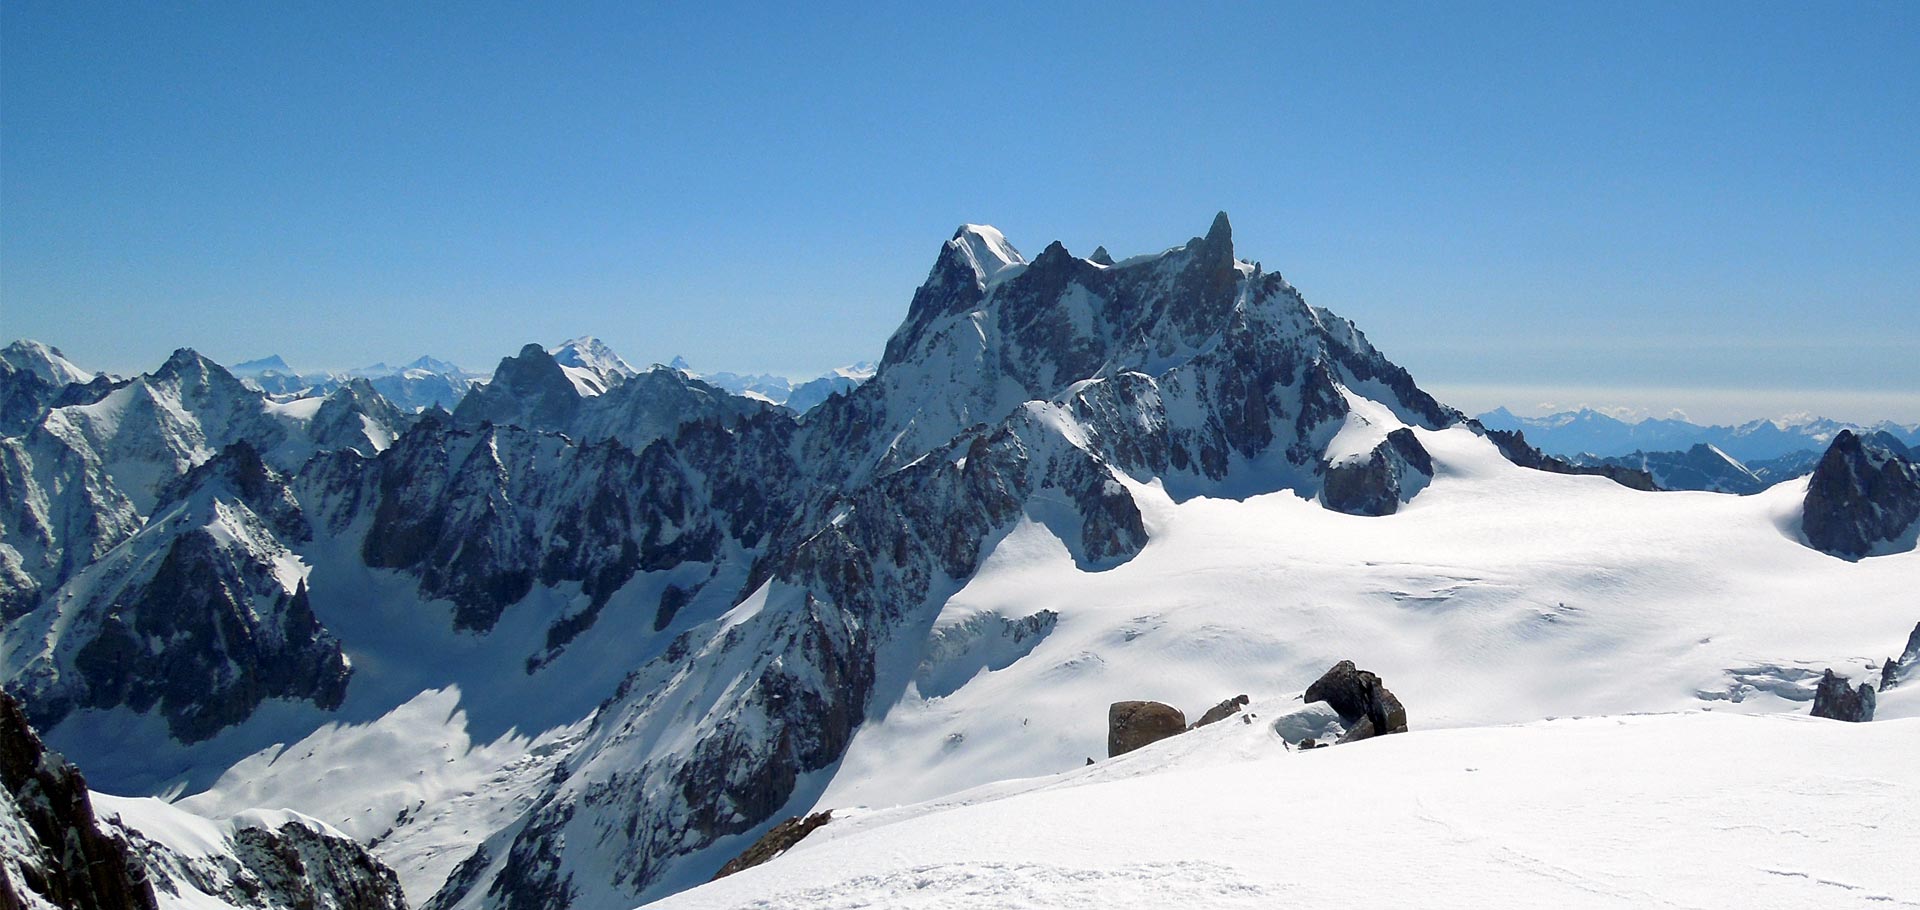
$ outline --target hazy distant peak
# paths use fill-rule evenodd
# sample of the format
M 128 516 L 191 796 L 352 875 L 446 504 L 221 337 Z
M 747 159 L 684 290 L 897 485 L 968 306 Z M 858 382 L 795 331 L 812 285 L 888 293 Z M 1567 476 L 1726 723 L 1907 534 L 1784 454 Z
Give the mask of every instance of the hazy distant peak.
M 605 376 L 632 377 L 639 372 L 602 341 L 594 336 L 582 336 L 567 341 L 547 350 L 561 366 L 586 369 Z
M 61 386 L 70 383 L 83 383 L 92 379 L 95 374 L 81 368 L 66 358 L 59 349 L 37 341 L 22 339 L 15 341 L 0 351 L 0 360 L 17 370 L 33 373 L 54 386 Z

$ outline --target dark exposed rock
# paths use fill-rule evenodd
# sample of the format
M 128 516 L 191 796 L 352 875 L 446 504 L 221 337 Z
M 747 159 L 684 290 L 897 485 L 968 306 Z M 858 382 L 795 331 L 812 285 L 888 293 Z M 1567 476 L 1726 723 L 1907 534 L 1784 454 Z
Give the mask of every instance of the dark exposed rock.
M 1166 704 L 1150 701 L 1122 701 L 1110 704 L 1108 745 L 1110 758 L 1186 731 L 1186 721 L 1181 711 Z
M 1480 427 L 1506 459 L 1519 466 L 1558 474 L 1603 476 L 1631 489 L 1656 492 L 1659 488 L 1650 474 L 1643 470 L 1610 463 L 1579 465 L 1558 457 L 1547 455 L 1528 444 L 1521 430 L 1488 430 Z
M 1879 687 L 1880 691 L 1886 691 L 1911 679 L 1920 673 L 1920 624 L 1916 624 L 1915 628 L 1911 634 L 1900 657 L 1896 658 L 1889 658 L 1883 666 L 1882 677 Z
M 796 816 L 773 827 L 738 856 L 728 862 L 712 877 L 716 880 L 770 861 L 786 851 L 808 835 L 831 820 L 831 811 L 827 810 L 802 817 Z
M 1431 457 L 1411 431 L 1403 427 L 1393 431 L 1363 460 L 1355 460 L 1328 466 L 1321 495 L 1327 508 L 1353 515 L 1380 516 L 1394 513 L 1402 502 L 1408 499 L 1431 480 L 1433 472 Z
M 20 434 L 39 422 L 50 405 L 60 394 L 61 386 L 28 370 L 19 369 L 0 359 L 0 436 L 11 436 Z
M 1823 674 L 1816 688 L 1811 716 L 1854 722 L 1872 721 L 1876 703 L 1876 697 L 1873 688 L 1864 682 L 1856 689 L 1849 688 L 1847 677 L 1836 676 L 1829 667 Z
M 1920 467 L 1903 444 L 1883 432 L 1864 437 L 1844 429 L 1838 433 L 1811 475 L 1804 504 L 1802 528 L 1808 543 L 1815 549 L 1849 560 L 1864 558 L 1892 545 L 1911 547 L 1914 526 L 1920 522 Z
M 145 868 L 125 840 L 114 837 L 98 824 L 84 776 L 57 753 L 48 752 L 27 720 L 17 699 L 0 693 L 0 783 L 6 790 L 0 797 L 0 826 L 11 830 L 7 849 L 0 849 L 0 906 L 16 908 L 30 906 L 28 894 L 55 906 L 79 910 L 155 910 L 158 902 Z
M 114 830 L 129 841 L 144 860 L 160 891 L 176 895 L 189 889 L 218 898 L 234 906 L 276 910 L 406 910 L 407 906 L 397 875 L 356 841 L 327 831 L 309 821 L 296 818 L 272 825 L 254 819 L 238 825 L 219 851 L 205 854 L 180 852 L 138 830 L 116 821 Z
M 1341 660 L 1307 688 L 1303 697 L 1307 703 L 1324 701 L 1337 712 L 1348 727 L 1348 733 L 1339 741 L 1346 742 L 1380 734 L 1405 732 L 1407 728 L 1407 713 L 1398 698 L 1385 688 L 1379 677 L 1370 671 L 1358 670 L 1351 660 Z M 1363 721 L 1366 731 L 1360 734 Z
M 1110 266 L 1114 265 L 1114 261 L 1108 251 L 1104 246 L 1097 246 L 1093 252 L 1087 259 L 1093 263 L 1105 266 Z
M 582 397 L 559 363 L 539 344 L 528 344 L 515 356 L 502 359 L 491 381 L 468 392 L 453 410 L 454 423 L 464 429 L 475 429 L 485 424 L 510 425 L 531 430 L 565 430 L 571 427 L 581 407 Z
M 676 585 L 668 585 L 661 593 L 653 626 L 655 631 L 663 631 L 670 625 L 677 614 L 688 602 L 696 589 L 692 590 Z
M 1241 712 L 1250 701 L 1249 696 L 1243 694 L 1223 701 L 1204 712 L 1200 718 L 1191 725 L 1194 729 L 1214 723 Z

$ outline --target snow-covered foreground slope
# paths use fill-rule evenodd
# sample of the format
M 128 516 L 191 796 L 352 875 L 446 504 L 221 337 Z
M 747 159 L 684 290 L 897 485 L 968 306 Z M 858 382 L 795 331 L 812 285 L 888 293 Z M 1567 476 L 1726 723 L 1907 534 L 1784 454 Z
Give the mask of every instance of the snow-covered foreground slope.
M 1435 481 L 1398 514 L 1375 518 L 1339 514 L 1283 491 L 1242 501 L 1198 499 L 1176 504 L 1150 486 L 1133 485 L 1151 540 L 1133 561 L 1103 572 L 1083 572 L 1042 521 L 1026 519 L 994 548 L 972 580 L 947 602 L 920 652 L 893 655 L 901 695 L 858 733 L 819 808 L 913 802 L 994 780 L 1055 772 L 1105 755 L 1107 704 L 1136 697 L 1167 702 L 1194 716 L 1222 699 L 1243 692 L 1261 698 L 1298 692 L 1340 658 L 1378 672 L 1407 705 L 1414 729 L 1528 721 L 1551 716 L 1682 710 L 1705 704 L 1740 712 L 1804 711 L 1822 669 L 1868 679 L 1867 666 L 1895 654 L 1920 615 L 1920 552 L 1849 563 L 1804 547 L 1794 526 L 1805 482 L 1784 483 L 1758 496 L 1633 491 L 1599 477 L 1571 477 L 1517 468 L 1465 428 L 1415 432 L 1436 462 Z M 1015 644 L 1006 621 L 1056 612 L 1050 633 Z
M 1288 702 L 1254 702 L 1254 723 L 1223 722 L 1099 765 L 1036 780 L 998 784 L 933 803 L 882 811 L 843 812 L 777 860 L 655 904 L 660 908 L 1213 907 L 1336 906 L 1449 908 L 1626 907 L 1878 908 L 1920 905 L 1920 831 L 1912 822 L 1920 797 L 1920 718 L 1860 725 L 1789 716 L 1732 716 L 1717 712 L 1556 720 L 1516 726 L 1418 732 L 1307 752 L 1287 752 L 1265 722 Z

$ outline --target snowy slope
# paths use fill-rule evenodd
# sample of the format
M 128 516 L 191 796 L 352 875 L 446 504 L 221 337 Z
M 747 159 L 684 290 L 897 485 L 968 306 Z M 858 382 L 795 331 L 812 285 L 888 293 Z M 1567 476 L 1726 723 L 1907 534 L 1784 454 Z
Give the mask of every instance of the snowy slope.
M 1100 765 L 991 787 L 903 809 L 843 812 L 777 860 L 655 904 L 663 910 L 706 908 L 1215 907 L 1346 906 L 1429 908 L 1647 907 L 1874 908 L 1920 904 L 1920 837 L 1910 813 L 1920 802 L 1920 719 L 1858 725 L 1794 717 L 1744 717 L 1697 712 L 1414 733 L 1308 752 L 1286 752 L 1264 722 L 1218 724 Z M 1255 701 L 1250 710 L 1266 719 L 1286 705 Z
M 1296 693 L 1341 657 L 1378 672 L 1407 705 L 1416 729 L 1516 722 L 1551 716 L 1681 710 L 1706 704 L 1733 711 L 1804 711 L 1822 668 L 1863 678 L 1868 663 L 1895 651 L 1920 614 L 1911 594 L 1920 580 L 1920 554 L 1908 553 L 1849 564 L 1803 546 L 1794 527 L 1805 482 L 1787 482 L 1754 497 L 1637 492 L 1598 477 L 1571 477 L 1515 468 L 1466 428 L 1415 431 L 1436 460 L 1434 483 L 1399 514 L 1370 519 L 1338 514 L 1286 492 L 1237 501 L 1199 498 L 1176 504 L 1150 484 L 1130 483 L 1151 537 L 1133 561 L 1105 571 L 1085 572 L 1046 525 L 1030 519 L 1015 527 L 940 611 L 931 638 L 985 613 L 1014 621 L 1046 609 L 1059 615 L 1052 631 L 1009 667 L 980 672 L 955 691 L 928 693 L 913 679 L 861 729 L 818 808 L 911 802 L 994 780 L 1052 773 L 1105 754 L 1105 704 L 1126 698 L 1155 698 L 1196 713 L 1237 692 L 1263 697 Z M 895 674 L 944 675 L 951 643 L 898 656 Z

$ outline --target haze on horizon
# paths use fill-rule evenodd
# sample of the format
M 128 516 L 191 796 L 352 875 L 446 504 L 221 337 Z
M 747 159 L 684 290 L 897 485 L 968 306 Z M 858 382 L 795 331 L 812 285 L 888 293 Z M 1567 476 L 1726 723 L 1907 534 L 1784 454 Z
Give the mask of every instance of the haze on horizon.
M 431 353 L 483 371 L 523 343 L 596 334 L 637 365 L 684 355 L 699 369 L 808 375 L 876 356 L 956 223 L 991 222 L 1030 256 L 1057 238 L 1081 256 L 1102 244 L 1118 257 L 1176 246 L 1227 209 L 1240 255 L 1283 273 L 1313 301 L 1350 318 L 1437 395 L 1473 413 L 1503 404 L 1522 414 L 1588 405 L 1725 423 L 1804 410 L 1846 420 L 1920 419 L 1920 174 L 1909 163 L 1920 132 L 1920 13 L 1910 5 L 1570 9 L 1499 6 L 1175 10 L 1147 5 L 1011 18 L 963 10 L 525 8 L 103 8 L 8 4 L 0 20 L 0 335 L 54 343 L 86 367 L 137 373 L 185 345 L 228 363 L 278 353 L 301 369 L 341 369 Z

